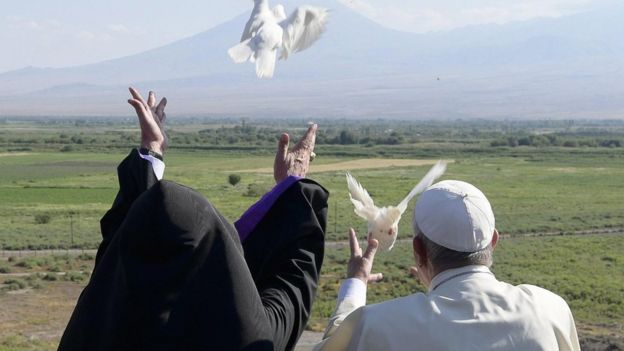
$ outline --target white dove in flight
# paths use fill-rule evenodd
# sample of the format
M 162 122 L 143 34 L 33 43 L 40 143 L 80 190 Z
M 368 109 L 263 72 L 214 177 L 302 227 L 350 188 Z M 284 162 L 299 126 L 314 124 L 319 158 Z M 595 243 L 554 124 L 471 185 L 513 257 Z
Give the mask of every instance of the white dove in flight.
M 354 213 L 368 221 L 368 238 L 378 239 L 379 247 L 382 251 L 391 251 L 398 235 L 398 224 L 411 199 L 431 186 L 436 179 L 443 175 L 446 169 L 446 162 L 442 161 L 438 161 L 423 178 L 396 207 L 392 206 L 380 208 L 374 205 L 373 200 L 367 191 L 356 180 L 350 173 L 346 174 L 351 203 L 355 206 Z
M 298 52 L 308 48 L 319 39 L 325 28 L 328 16 L 328 9 L 309 6 L 300 6 L 287 18 L 284 7 L 280 5 L 275 6 L 271 11 L 267 0 L 254 0 L 254 7 L 250 18 L 246 25 L 241 39 L 241 43 L 229 49 L 228 54 L 235 63 L 255 62 L 256 68 L 256 73 L 259 78 L 273 78 L 277 57 L 277 51 L 280 50 L 280 59 L 287 59 L 291 52 Z

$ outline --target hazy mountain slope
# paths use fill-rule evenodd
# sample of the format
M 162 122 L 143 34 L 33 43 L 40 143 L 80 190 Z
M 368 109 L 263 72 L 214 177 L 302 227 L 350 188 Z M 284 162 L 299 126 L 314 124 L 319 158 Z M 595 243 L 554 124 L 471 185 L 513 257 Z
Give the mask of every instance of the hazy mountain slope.
M 334 115 L 375 117 L 384 115 L 403 118 L 528 117 L 616 116 L 624 111 L 616 96 L 624 91 L 624 42 L 619 38 L 624 31 L 624 5 L 606 11 L 586 13 L 555 19 L 539 19 L 525 22 L 467 27 L 447 32 L 412 34 L 387 29 L 332 0 L 310 2 L 332 8 L 330 25 L 324 36 L 314 47 L 278 64 L 275 80 L 261 81 L 255 78 L 252 64 L 235 65 L 228 58 L 225 50 L 236 43 L 248 15 L 243 15 L 205 32 L 141 54 L 84 66 L 59 69 L 28 68 L 0 75 L 0 115 L 17 114 L 126 114 L 124 86 L 131 84 L 152 88 L 167 94 L 179 113 L 196 114 L 206 113 L 255 116 Z M 283 1 L 288 11 L 299 1 Z M 35 105 L 28 103 L 35 95 L 39 103 Z

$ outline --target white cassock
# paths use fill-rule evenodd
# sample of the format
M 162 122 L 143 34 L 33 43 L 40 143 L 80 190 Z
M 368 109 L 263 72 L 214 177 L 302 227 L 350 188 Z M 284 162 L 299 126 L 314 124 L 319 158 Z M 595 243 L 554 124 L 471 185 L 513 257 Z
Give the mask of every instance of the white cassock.
M 328 325 L 324 340 L 315 347 L 315 351 L 352 350 L 387 351 L 406 350 L 581 350 L 572 314 L 566 302 L 559 296 L 547 290 L 531 285 L 514 286 L 497 280 L 486 266 L 468 266 L 444 271 L 433 278 L 429 293 L 419 293 L 363 307 L 366 299 L 366 285 L 357 279 L 348 279 L 342 284 L 337 307 Z

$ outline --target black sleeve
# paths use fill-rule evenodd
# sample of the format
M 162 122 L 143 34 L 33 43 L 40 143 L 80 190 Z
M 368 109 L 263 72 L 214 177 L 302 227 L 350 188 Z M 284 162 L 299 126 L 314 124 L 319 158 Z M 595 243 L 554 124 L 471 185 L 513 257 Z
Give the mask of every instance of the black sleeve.
M 243 244 L 246 260 L 264 306 L 272 331 L 275 350 L 292 350 L 305 327 L 309 318 L 317 287 L 324 253 L 324 234 L 326 229 L 328 192 L 318 184 L 310 180 L 302 180 L 291 186 L 276 202 L 265 217 L 251 233 Z
M 151 187 L 158 181 L 154 173 L 150 162 L 140 157 L 137 149 L 133 149 L 130 153 L 120 164 L 117 168 L 119 186 L 119 190 L 111 208 L 104 216 L 100 222 L 101 231 L 103 239 L 99 246 L 96 258 L 96 267 L 107 248 L 114 234 L 123 222 L 130 208 L 134 202 L 143 192 Z

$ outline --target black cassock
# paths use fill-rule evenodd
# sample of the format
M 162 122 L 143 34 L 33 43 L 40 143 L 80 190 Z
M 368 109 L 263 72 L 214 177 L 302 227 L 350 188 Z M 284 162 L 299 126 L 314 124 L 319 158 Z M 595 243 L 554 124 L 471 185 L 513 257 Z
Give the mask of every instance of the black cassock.
M 169 181 L 157 181 L 149 162 L 141 158 L 134 149 L 118 168 L 120 190 L 112 207 L 101 220 L 103 240 L 98 250 L 95 267 L 90 281 L 82 293 L 60 343 L 59 350 L 292 350 L 308 320 L 316 290 L 323 257 L 328 192 L 310 179 L 298 181 L 284 192 L 241 245 L 236 229 L 224 219 L 202 195 L 191 189 Z

